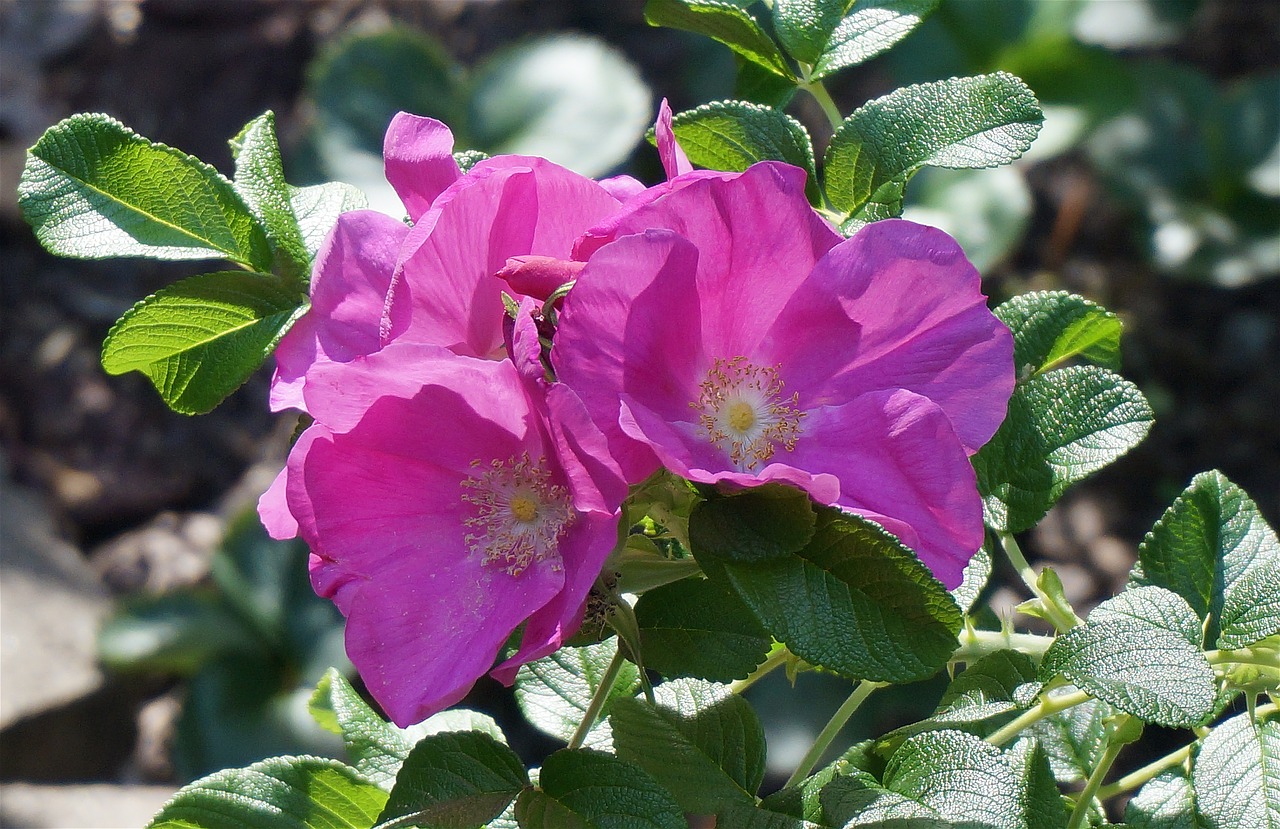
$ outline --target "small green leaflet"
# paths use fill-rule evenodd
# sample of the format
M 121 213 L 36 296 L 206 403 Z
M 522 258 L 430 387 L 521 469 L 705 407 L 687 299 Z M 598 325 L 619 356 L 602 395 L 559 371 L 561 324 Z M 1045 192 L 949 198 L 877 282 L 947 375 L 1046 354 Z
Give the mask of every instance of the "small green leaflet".
M 1179 772 L 1165 772 L 1146 783 L 1127 804 L 1124 816 L 1126 826 L 1130 829 L 1211 829 L 1195 809 L 1195 792 L 1190 780 Z
M 996 316 L 1009 327 L 1014 337 L 1014 365 L 1020 376 L 1047 371 L 1077 356 L 1108 369 L 1119 371 L 1120 365 L 1120 339 L 1123 327 L 1119 317 L 1085 298 L 1061 291 L 1029 293 L 1017 296 L 999 306 L 995 312 Z
M 51 127 L 29 151 L 19 187 L 19 207 L 45 249 L 58 255 L 91 259 L 125 256 L 142 256 L 164 259 L 227 259 L 258 270 L 270 270 L 273 258 L 266 234 L 234 188 L 214 168 L 175 149 L 149 141 L 108 116 L 100 114 L 78 114 Z
M 389 791 L 402 765 L 418 741 L 426 736 L 444 731 L 480 731 L 501 742 L 506 740 L 492 718 L 480 713 L 458 709 L 444 711 L 415 726 L 400 728 L 386 721 L 369 707 L 346 679 L 335 669 L 330 669 L 317 685 L 309 704 L 309 710 L 322 727 L 341 736 L 350 758 L 362 775 Z
M 650 24 L 689 31 L 707 36 L 724 44 L 740 56 L 784 78 L 792 78 L 793 74 L 781 52 L 752 16 L 739 5 L 723 0 L 648 0 L 644 11 L 646 19 Z
M 651 590 L 642 595 L 636 606 L 636 616 L 640 626 L 641 646 L 646 667 L 670 678 L 691 677 L 723 682 L 744 678 L 767 657 L 772 642 L 770 636 L 731 589 L 706 579 L 695 578 L 683 580 Z
M 548 656 L 522 666 L 518 671 L 515 682 L 515 698 L 526 719 L 542 732 L 566 742 L 571 739 L 618 648 L 617 638 L 610 639 L 585 647 L 565 647 Z M 601 715 L 607 715 L 612 703 L 635 692 L 639 682 L 638 668 L 630 662 L 625 662 L 617 677 Z M 611 748 L 611 735 L 607 721 L 596 725 L 587 737 L 586 745 L 593 748 Z
M 342 213 L 367 208 L 369 203 L 363 193 L 353 186 L 339 182 L 331 182 L 326 184 L 289 188 L 291 208 L 298 222 L 307 256 L 313 261 L 322 243 Z
M 1204 739 L 1199 753 L 1195 756 L 1192 777 L 1199 812 L 1211 829 L 1275 829 L 1280 826 L 1280 723 L 1273 714 L 1270 718 L 1254 721 L 1248 713 L 1241 714 L 1219 725 Z
M 849 14 L 834 28 L 810 76 L 815 80 L 821 79 L 845 68 L 860 64 L 884 52 L 911 33 L 938 5 L 941 0 L 857 0 Z
M 924 731 L 946 729 L 961 730 L 981 736 L 990 734 L 1020 707 L 1013 699 L 1018 688 L 1035 679 L 1036 669 L 1029 657 L 1016 651 L 1006 650 L 989 654 L 966 668 L 953 680 L 944 693 L 935 711 L 926 719 L 895 729 L 875 742 L 875 752 L 887 758 L 909 737 Z
M 726 578 L 772 636 L 805 660 L 853 679 L 902 682 L 925 678 L 940 670 L 954 651 L 962 615 L 952 596 L 908 548 L 876 524 L 833 508 L 819 507 L 812 539 L 797 551 L 756 560 L 718 558 L 698 542 L 701 505 L 690 522 L 695 552 L 712 578 Z
M 688 824 L 671 795 L 641 768 L 615 756 L 589 750 L 562 750 L 548 757 L 541 770 L 538 789 L 527 789 L 517 802 L 516 815 L 522 829 L 687 829 Z
M 902 213 L 902 189 L 908 179 L 924 164 L 952 168 L 980 168 L 1009 163 L 1025 152 L 1038 132 L 1043 118 L 1038 101 L 1022 81 L 1005 72 L 953 79 L 903 88 L 863 105 L 846 119 L 833 137 L 825 157 L 826 193 L 833 206 L 852 216 L 869 205 L 877 218 Z
M 246 768 L 220 771 L 182 788 L 149 823 L 146 829 L 371 829 L 387 799 L 387 793 L 357 774 L 355 770 L 334 760 L 312 757 L 280 757 L 262 761 Z
M 1034 376 L 1017 386 L 1010 401 L 1008 415 L 993 439 L 973 457 L 988 524 L 999 531 L 1019 532 L 1034 526 L 1069 486 L 1111 463 L 1137 445 L 1146 435 L 1155 419 L 1149 405 L 1137 387 L 1110 371 L 1094 366 L 1074 366 Z
M 987 829 L 1061 829 L 1067 823 L 1044 756 L 1032 740 L 1003 751 L 966 732 L 942 730 L 923 733 L 906 740 L 889 761 L 885 771 L 883 788 L 864 772 L 836 779 L 820 795 L 827 820 L 846 829 L 861 827 L 920 829 L 943 826 L 980 827 Z
M 420 740 L 404 761 L 384 809 L 379 818 L 380 823 L 411 816 L 418 819 L 419 825 L 449 829 L 479 826 L 499 815 L 530 782 L 521 760 L 509 747 L 485 733 L 476 731 L 457 731 L 433 734 Z
M 776 484 L 764 484 L 730 496 L 709 498 L 696 506 L 689 520 L 690 542 L 695 555 L 709 556 L 728 561 L 746 563 L 783 558 L 802 549 L 813 537 L 816 518 L 815 510 L 807 494 L 795 488 Z
M 1138 587 L 1126 591 L 1094 608 L 1087 623 L 1060 634 L 1045 655 L 1040 668 L 1040 679 L 1047 682 L 1059 673 L 1085 691 L 1142 720 L 1172 727 L 1190 727 L 1198 724 L 1212 712 L 1217 696 L 1213 671 L 1199 647 L 1190 640 L 1198 638 L 1198 621 L 1193 611 L 1179 595 L 1157 587 Z
M 962 582 L 958 587 L 951 591 L 952 595 L 963 612 L 967 614 L 971 612 L 975 603 L 980 596 L 991 576 L 993 571 L 993 563 L 990 555 L 985 546 L 978 550 L 966 565 L 963 571 Z
M 831 32 L 840 23 L 849 4 L 846 0 L 775 0 L 773 7 L 773 22 L 778 38 L 789 54 L 797 60 L 807 64 L 815 64 L 822 55 Z
M 759 161 L 770 160 L 783 161 L 806 170 L 808 174 L 806 191 L 812 201 L 818 199 L 814 155 L 810 137 L 806 129 L 797 121 L 778 109 L 744 101 L 720 101 L 703 105 L 674 115 L 672 123 L 673 132 L 692 163 L 709 169 L 739 172 Z
M 136 370 L 147 375 L 169 407 L 183 414 L 207 413 L 247 380 L 262 363 L 306 307 L 305 297 L 273 275 L 230 271 L 199 275 L 183 280 L 140 301 L 114 325 L 103 344 L 102 365 L 110 375 Z
M 1202 620 L 1209 619 L 1205 643 L 1228 649 L 1246 647 L 1280 631 L 1280 542 L 1247 494 L 1216 470 L 1197 475 L 1145 538 L 1139 548 L 1141 583 L 1162 586 L 1183 596 Z
M 268 111 L 249 123 L 231 143 L 236 162 L 234 186 L 261 224 L 275 252 L 279 273 L 305 284 L 309 275 L 311 262 L 290 197 L 290 187 L 285 180 L 280 151 L 276 135 L 274 113 Z
M 610 718 L 618 755 L 639 765 L 674 795 L 682 808 L 690 813 L 711 814 L 730 803 L 751 804 L 764 775 L 766 750 L 763 729 L 753 709 L 742 697 L 728 693 L 727 687 L 695 680 L 681 679 L 662 684 L 655 689 L 655 704 L 632 698 L 617 700 Z

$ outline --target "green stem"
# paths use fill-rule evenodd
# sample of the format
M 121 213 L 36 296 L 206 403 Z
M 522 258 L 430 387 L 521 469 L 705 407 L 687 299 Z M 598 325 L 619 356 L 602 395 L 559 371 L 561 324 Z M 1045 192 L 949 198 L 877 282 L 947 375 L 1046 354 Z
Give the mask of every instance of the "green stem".
M 1016 736 L 1028 727 L 1043 719 L 1092 699 L 1091 695 L 1082 690 L 1055 696 L 1045 695 L 1037 706 L 1025 712 L 989 736 L 985 740 L 992 745 L 1001 746 Z
M 1064 607 L 1041 589 L 1038 576 L 1028 563 L 1012 533 L 1002 531 L 997 534 L 1004 553 L 1032 594 L 1039 599 L 1055 629 L 1062 633 L 1082 623 L 1070 607 Z
M 857 685 L 852 693 L 839 708 L 824 727 L 796 769 L 784 785 L 784 788 L 794 786 L 807 776 L 854 713 L 875 690 L 884 687 L 885 683 L 872 682 L 864 680 Z
M 1110 784 L 1101 787 L 1096 791 L 1095 796 L 1104 801 L 1121 793 L 1137 788 L 1161 773 L 1182 763 L 1190 756 L 1194 742 L 1124 776 Z
M 785 647 L 778 647 L 749 675 L 743 679 L 735 681 L 729 685 L 730 692 L 734 694 L 741 694 L 760 679 L 786 663 L 791 654 Z
M 1102 781 L 1126 743 L 1118 742 L 1108 744 L 1097 764 L 1090 775 L 1084 788 L 1081 792 L 1068 822 L 1067 829 L 1078 829 L 1085 825 L 1091 804 L 1097 795 L 1101 787 Z
M 595 724 L 605 704 L 609 697 L 619 673 L 626 660 L 620 643 L 618 648 L 601 679 L 599 685 L 594 693 L 579 725 L 572 736 L 567 747 L 571 750 L 580 748 L 591 729 Z
M 958 647 L 949 661 L 971 663 L 990 654 L 1003 650 L 1014 650 L 1033 657 L 1041 657 L 1053 643 L 1055 637 L 1042 635 L 1007 631 L 988 631 L 965 627 L 958 636 Z
M 808 81 L 808 67 L 801 67 L 804 75 L 800 88 L 804 90 L 812 96 L 819 105 L 831 124 L 833 131 L 840 129 L 844 119 L 834 101 L 820 80 Z

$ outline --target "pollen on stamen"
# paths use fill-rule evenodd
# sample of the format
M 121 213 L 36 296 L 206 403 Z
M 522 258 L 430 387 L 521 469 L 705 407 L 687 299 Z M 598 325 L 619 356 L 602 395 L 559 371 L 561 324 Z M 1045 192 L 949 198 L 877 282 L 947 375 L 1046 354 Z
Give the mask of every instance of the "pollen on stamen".
M 779 375 L 780 366 L 757 366 L 741 355 L 727 359 L 716 358 L 699 388 L 699 398 L 689 405 L 699 412 L 700 431 L 712 443 L 727 453 L 734 466 L 743 471 L 751 471 L 772 458 L 779 447 L 792 452 L 801 434 L 801 421 L 806 414 L 798 409 L 799 395 L 795 392 L 788 398 L 783 397 L 784 382 Z
M 575 517 L 566 488 L 552 483 L 545 457 L 534 462 L 526 452 L 522 457 L 486 462 L 477 460 L 471 464 L 475 472 L 462 482 L 462 500 L 475 507 L 474 514 L 463 521 L 470 531 L 463 537 L 469 549 L 481 558 L 483 564 L 492 565 L 512 576 L 519 576 L 534 562 L 548 562 L 554 572 L 563 567 L 558 548 L 559 538 Z

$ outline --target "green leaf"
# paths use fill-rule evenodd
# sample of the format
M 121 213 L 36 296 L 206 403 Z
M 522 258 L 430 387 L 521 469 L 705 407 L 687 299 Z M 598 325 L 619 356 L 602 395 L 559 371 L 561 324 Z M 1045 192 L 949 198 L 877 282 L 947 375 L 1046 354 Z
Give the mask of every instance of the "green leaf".
M 1125 825 L 1131 829 L 1211 829 L 1195 809 L 1195 790 L 1187 777 L 1177 772 L 1165 772 L 1146 783 L 1127 804 L 1124 815 Z
M 379 822 L 412 816 L 423 825 L 438 829 L 470 829 L 498 816 L 530 782 L 521 760 L 507 745 L 478 730 L 434 733 L 420 740 L 404 761 Z
M 231 185 L 214 168 L 175 149 L 149 141 L 107 115 L 79 113 L 52 126 L 29 151 L 19 186 L 19 207 L 45 249 L 59 255 L 90 259 L 124 256 L 142 256 L 164 259 L 197 259 L 224 258 L 261 270 L 271 269 L 272 257 L 265 233 Z
M 1082 783 L 1097 766 L 1105 747 L 1106 721 L 1117 713 L 1113 707 L 1100 700 L 1090 700 L 1037 722 L 1024 733 L 1035 738 L 1046 753 L 1055 778 L 1064 785 Z M 1049 692 L 1051 696 L 1068 693 L 1075 689 L 1065 688 Z
M 991 653 L 969 666 L 953 680 L 944 693 L 937 708 L 928 718 L 898 728 L 875 741 L 875 751 L 885 757 L 890 757 L 907 737 L 930 730 L 949 729 L 962 730 L 985 737 L 1009 719 L 1008 715 L 1021 708 L 1015 701 L 1015 690 L 1036 678 L 1036 667 L 1027 656 L 1015 651 L 1005 650 Z
M 261 224 L 276 255 L 278 272 L 305 283 L 309 276 L 311 260 L 293 209 L 291 190 L 285 179 L 279 145 L 276 135 L 274 113 L 268 111 L 248 124 L 232 143 L 236 161 L 235 188 Z
M 773 637 L 803 659 L 853 679 L 905 682 L 926 678 L 942 667 L 954 651 L 962 615 L 953 598 L 911 551 L 885 530 L 862 518 L 825 507 L 818 510 L 813 538 L 801 549 L 787 556 L 748 561 L 733 561 L 706 556 L 714 574 L 721 566 L 731 583 Z
M 849 2 L 845 0 L 775 0 L 773 8 L 773 19 L 775 31 L 779 40 L 790 55 L 800 62 L 811 64 L 816 63 L 822 55 L 832 32 L 841 21 Z
M 764 660 L 772 644 L 770 636 L 732 590 L 705 579 L 685 579 L 678 582 L 646 592 L 636 605 L 636 616 L 640 625 L 642 651 L 646 667 L 669 678 L 693 677 L 720 682 L 727 682 L 745 677 Z
M 487 152 L 540 156 L 591 177 L 607 174 L 624 161 L 643 137 L 653 115 L 652 95 L 634 65 L 620 52 L 599 39 L 576 35 L 544 36 L 501 49 L 485 60 L 473 73 L 467 101 L 471 143 Z
M 1247 494 L 1217 470 L 1198 474 L 1148 534 L 1138 549 L 1142 583 L 1162 586 L 1183 596 L 1202 620 L 1209 620 L 1205 642 L 1227 649 L 1246 647 L 1280 631 L 1280 585 L 1276 584 L 1280 566 L 1280 542 Z
M 911 33 L 937 6 L 940 0 L 858 0 L 851 11 L 833 30 L 815 64 L 811 78 L 820 79 L 848 67 L 860 64 L 884 52 Z
M 359 776 L 355 770 L 336 761 L 313 757 L 277 757 L 244 768 L 221 771 L 182 788 L 149 823 L 146 829 L 371 829 L 387 799 L 387 793 Z
M 721 810 L 717 816 L 717 825 L 730 826 L 734 829 L 825 829 L 825 825 L 812 822 L 808 820 L 768 809 L 765 805 L 755 806 L 742 803 L 734 803 Z
M 190 277 L 140 301 L 114 325 L 103 344 L 102 365 L 110 375 L 136 370 L 146 374 L 170 408 L 188 415 L 208 412 L 246 381 L 270 354 L 305 306 L 305 297 L 273 276 L 259 273 L 220 272 Z
M 785 108 L 794 98 L 798 88 L 793 79 L 780 76 L 738 55 L 734 55 L 737 72 L 732 92 L 732 98 L 773 107 L 779 109 Z
M 588 750 L 575 751 L 563 750 L 550 755 L 542 767 L 537 791 L 527 790 L 518 801 L 516 812 L 522 829 L 687 829 L 688 824 L 671 795 L 639 767 L 615 756 Z
M 963 571 L 961 584 L 950 592 L 964 614 L 969 614 L 972 610 L 975 603 L 991 577 L 993 570 L 992 558 L 984 546 L 978 550 L 966 565 Z
M 800 123 L 778 109 L 744 101 L 722 101 L 705 104 L 673 116 L 672 126 L 676 137 L 692 163 L 710 169 L 739 172 L 759 161 L 768 160 L 783 161 L 806 170 L 808 174 L 806 190 L 812 200 L 818 199 L 814 156 L 810 136 Z
M 894 215 L 901 212 L 901 192 L 907 180 L 923 165 L 953 168 L 991 167 L 1011 162 L 1025 152 L 1038 132 L 1043 117 L 1033 93 L 1015 76 L 999 73 L 942 81 L 903 88 L 866 104 L 847 117 L 832 139 L 825 157 L 826 192 L 833 206 L 852 215 L 869 203 L 883 204 Z
M 615 637 L 599 643 L 579 648 L 565 647 L 548 656 L 520 667 L 515 680 L 515 698 L 526 719 L 542 732 L 566 742 L 573 736 L 617 651 L 618 643 Z M 633 695 L 639 683 L 639 674 L 634 664 L 626 662 L 618 674 L 601 715 L 606 715 L 615 701 Z M 587 739 L 587 745 L 598 748 L 611 747 L 608 722 L 602 722 L 591 731 Z
M 694 553 L 737 562 L 754 562 L 783 558 L 803 548 L 813 537 L 816 518 L 814 507 L 807 494 L 795 488 L 776 484 L 767 484 L 727 496 L 714 496 L 696 505 L 690 517 L 689 524 L 690 540 Z
M 194 673 L 210 660 L 229 653 L 253 653 L 262 649 L 263 644 L 251 629 L 213 591 L 199 590 L 160 595 L 145 595 L 126 598 L 114 616 L 107 620 L 98 634 L 98 657 L 107 666 L 115 670 L 172 673 L 187 675 Z
M 353 186 L 339 182 L 331 182 L 325 184 L 289 189 L 291 208 L 297 220 L 308 259 L 313 260 L 324 240 L 342 213 L 368 208 L 368 201 L 362 192 Z
M 986 829 L 1054 829 L 1065 825 L 1065 814 L 1054 814 L 1044 796 L 1044 777 L 1048 772 L 1043 759 L 1031 746 L 1004 752 L 975 736 L 957 731 L 932 731 L 912 737 L 903 743 L 886 766 L 883 789 L 877 790 L 870 778 L 842 778 L 833 790 L 823 791 L 823 805 L 829 817 L 851 819 L 845 826 L 923 827 L 928 826 L 982 827 Z
M 1046 753 L 1034 738 L 1026 738 L 1018 741 L 1004 752 L 1004 757 L 1013 767 L 1018 781 L 1023 823 L 1028 829 L 1065 829 L 1068 824 L 1067 812 Z
M 1121 457 L 1143 439 L 1154 421 L 1151 408 L 1137 387 L 1110 371 L 1094 366 L 1077 366 L 1037 375 L 1016 386 L 1005 421 L 991 441 L 973 457 L 988 524 L 999 530 L 1019 532 L 1034 526 L 1069 486 Z
M 739 5 L 721 0 L 647 0 L 644 13 L 648 24 L 684 30 L 707 36 L 724 44 L 740 56 L 784 78 L 792 78 L 793 74 L 781 52 L 752 16 Z
M 655 704 L 631 698 L 617 700 L 610 718 L 618 755 L 639 765 L 674 795 L 682 810 L 708 815 L 733 802 L 753 804 L 755 792 L 764 778 L 766 742 L 760 721 L 746 700 L 729 692 L 726 687 L 694 680 L 679 679 L 662 684 L 655 689 Z
M 487 715 L 465 710 L 451 710 L 438 713 L 422 723 L 408 728 L 401 728 L 386 721 L 367 704 L 340 672 L 331 668 L 317 686 L 309 702 L 309 709 L 318 722 L 332 732 L 340 735 L 358 772 L 389 792 L 403 764 L 417 742 L 427 735 L 448 731 L 479 731 L 505 744 L 505 739 L 495 722 Z
M 1247 712 L 1222 723 L 1206 736 L 1194 761 L 1192 776 L 1198 808 L 1207 825 L 1216 829 L 1274 829 L 1280 826 L 1280 720 L 1273 718 L 1255 722 Z
M 1188 727 L 1199 724 L 1212 711 L 1217 697 L 1214 673 L 1203 653 L 1188 637 L 1194 637 L 1199 625 L 1193 610 L 1180 596 L 1157 586 L 1130 589 L 1098 606 L 1090 615 L 1087 623 L 1062 633 L 1046 653 L 1040 668 L 1040 680 L 1047 681 L 1059 673 L 1087 692 L 1140 719 L 1173 727 Z
M 1085 298 L 1062 291 L 1028 293 L 1017 296 L 999 306 L 995 312 L 996 316 L 1009 327 L 1014 336 L 1014 363 L 1020 374 L 1045 372 L 1077 356 L 1109 369 L 1119 370 L 1122 323 L 1114 314 Z

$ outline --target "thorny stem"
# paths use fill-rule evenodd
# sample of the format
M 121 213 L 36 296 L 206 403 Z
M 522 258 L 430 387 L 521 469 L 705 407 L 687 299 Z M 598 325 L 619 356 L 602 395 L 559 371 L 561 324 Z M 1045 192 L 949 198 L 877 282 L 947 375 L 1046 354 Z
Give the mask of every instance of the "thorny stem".
M 1112 742 L 1107 746 L 1089 777 L 1077 800 L 1073 811 L 1068 822 L 1067 829 L 1080 829 L 1086 822 L 1090 806 L 1100 789 L 1103 780 L 1126 743 L 1122 742 Z
M 791 654 L 785 647 L 779 647 L 773 652 L 746 678 L 735 681 L 729 685 L 730 692 L 734 694 L 740 694 L 760 679 L 786 663 Z
M 1004 650 L 1014 650 L 1036 658 L 1043 655 L 1053 643 L 1054 637 L 1035 634 L 1006 631 L 988 631 L 967 627 L 962 629 L 958 637 L 958 648 L 950 658 L 951 662 L 972 662 L 992 653 Z
M 885 683 L 872 682 L 864 680 L 857 685 L 852 693 L 837 710 L 819 734 L 806 754 L 785 784 L 783 788 L 793 786 L 805 778 L 817 763 L 838 734 L 862 703 L 876 690 L 885 686 Z
M 572 750 L 580 748 L 591 729 L 595 724 L 613 688 L 614 683 L 626 661 L 623 648 L 619 645 L 584 713 L 582 720 L 572 736 L 568 744 L 568 749 Z
M 1059 632 L 1063 632 L 1076 626 L 1082 622 L 1069 607 L 1064 607 L 1041 589 L 1038 577 L 1025 558 L 1012 533 L 1002 531 L 997 534 L 1005 554 L 1031 592 L 1038 598 L 1048 615 L 1050 621 Z
M 1085 702 L 1093 698 L 1089 693 L 1077 690 L 1072 692 L 1056 696 L 1045 695 L 1037 706 L 1028 710 L 984 739 L 994 746 L 1001 746 L 1038 721 Z

